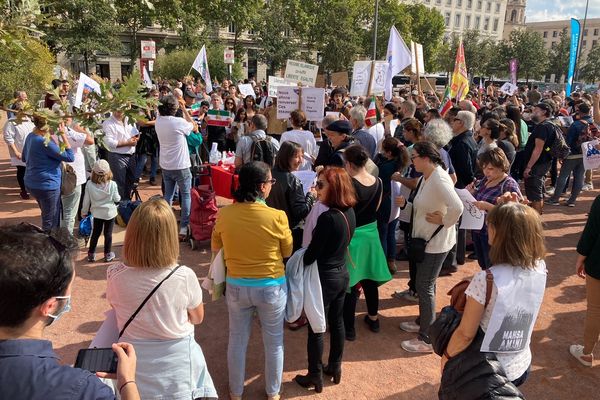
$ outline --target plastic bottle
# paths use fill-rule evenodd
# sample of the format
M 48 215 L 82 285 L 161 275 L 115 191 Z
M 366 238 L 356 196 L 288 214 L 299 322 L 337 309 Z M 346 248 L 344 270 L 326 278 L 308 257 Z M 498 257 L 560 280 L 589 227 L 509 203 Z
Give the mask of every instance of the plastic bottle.
M 218 150 L 218 143 L 212 143 L 211 149 L 209 155 L 209 163 L 213 165 L 217 165 L 219 162 L 221 158 L 221 154 Z

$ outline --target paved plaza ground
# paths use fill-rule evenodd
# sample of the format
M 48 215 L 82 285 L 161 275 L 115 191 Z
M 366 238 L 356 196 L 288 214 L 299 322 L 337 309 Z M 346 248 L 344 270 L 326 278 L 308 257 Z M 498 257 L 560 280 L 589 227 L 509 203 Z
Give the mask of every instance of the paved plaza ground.
M 357 341 L 346 343 L 341 385 L 329 383 L 319 395 L 301 388 L 291 380 L 295 375 L 306 371 L 306 328 L 293 332 L 285 331 L 285 360 L 282 392 L 284 399 L 301 398 L 330 399 L 395 399 L 428 400 L 437 398 L 440 375 L 438 355 L 411 355 L 401 349 L 400 342 L 414 336 L 399 330 L 399 323 L 413 319 L 418 313 L 418 305 L 391 298 L 391 294 L 396 290 L 405 288 L 408 278 L 407 263 L 402 262 L 393 280 L 380 288 L 381 331 L 377 334 L 370 332 L 361 320 L 366 311 L 364 300 L 360 300 L 357 311 Z M 600 190 L 583 192 L 575 208 L 547 206 L 543 218 L 546 229 L 548 252 L 546 260 L 549 272 L 546 293 L 532 339 L 533 363 L 531 376 L 522 389 L 528 400 L 600 399 L 595 389 L 600 375 L 600 362 L 593 369 L 581 367 L 568 353 L 568 345 L 582 341 L 585 306 L 585 282 L 574 275 L 575 247 L 592 201 Z M 101 262 L 91 263 L 86 262 L 86 249 L 77 254 L 76 275 L 73 294 L 73 310 L 47 329 L 46 334 L 64 363 L 73 364 L 78 349 L 88 346 L 109 308 L 105 294 L 107 264 Z M 210 372 L 223 400 L 228 398 L 226 357 L 228 332 L 227 308 L 223 299 L 211 303 L 205 291 L 205 318 L 203 324 L 196 327 L 196 337 L 204 352 Z M 0 146 L 0 220 L 4 223 L 30 222 L 40 224 L 39 210 L 34 200 L 24 201 L 19 198 L 14 168 L 10 166 L 6 145 Z M 245 399 L 265 399 L 263 372 L 264 361 L 259 324 L 255 321 L 247 356 L 247 375 Z M 447 290 L 461 279 L 472 276 L 478 269 L 476 262 L 470 260 L 457 274 L 438 279 L 437 310 L 448 303 Z M 188 245 L 181 244 L 181 263 L 194 269 L 200 278 L 208 272 L 209 249 L 192 251 Z M 143 200 L 159 192 L 161 187 L 150 187 L 144 179 L 140 190 Z M 115 254 L 120 255 L 124 231 L 117 227 L 115 233 Z M 600 179 L 595 179 L 596 187 L 600 187 Z

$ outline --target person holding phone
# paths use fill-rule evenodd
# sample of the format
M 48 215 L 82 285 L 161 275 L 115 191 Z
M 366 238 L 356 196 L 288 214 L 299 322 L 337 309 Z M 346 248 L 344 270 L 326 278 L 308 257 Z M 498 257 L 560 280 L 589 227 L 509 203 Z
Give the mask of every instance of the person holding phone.
M 16 225 L 0 226 L 0 382 L 12 382 L 0 385 L 0 399 L 83 399 L 115 400 L 115 393 L 98 377 L 116 379 L 120 398 L 124 400 L 140 400 L 135 377 L 137 359 L 133 346 L 128 343 L 118 343 L 111 345 L 118 361 L 116 375 L 102 372 L 94 373 L 60 364 L 50 341 L 44 339 L 45 328 L 55 322 L 65 313 L 71 310 L 71 297 L 74 280 L 74 267 L 71 251 L 77 251 L 77 242 L 64 230 L 46 234 L 38 226 L 23 223 Z

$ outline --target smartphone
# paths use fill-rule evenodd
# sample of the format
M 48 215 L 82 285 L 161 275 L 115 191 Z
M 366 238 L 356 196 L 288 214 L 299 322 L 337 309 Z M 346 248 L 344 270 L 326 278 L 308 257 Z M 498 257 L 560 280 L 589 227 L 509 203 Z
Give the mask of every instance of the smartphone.
M 74 367 L 79 368 L 93 372 L 99 372 L 116 373 L 117 369 L 117 357 L 112 348 L 90 348 L 88 349 L 83 349 L 79 350 Z

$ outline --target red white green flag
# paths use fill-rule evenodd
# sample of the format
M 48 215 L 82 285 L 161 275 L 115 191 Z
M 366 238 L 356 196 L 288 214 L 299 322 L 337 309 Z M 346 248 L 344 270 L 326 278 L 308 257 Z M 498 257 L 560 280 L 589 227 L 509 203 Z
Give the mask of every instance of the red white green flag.
M 205 118 L 208 126 L 219 126 L 226 127 L 230 126 L 231 120 L 231 112 L 224 110 L 217 110 L 211 109 L 210 111 L 209 109 Z
M 379 110 L 376 105 L 376 100 L 375 96 L 373 96 L 369 105 L 365 118 L 365 122 L 367 127 L 370 127 L 377 124 L 381 119 L 381 116 Z

